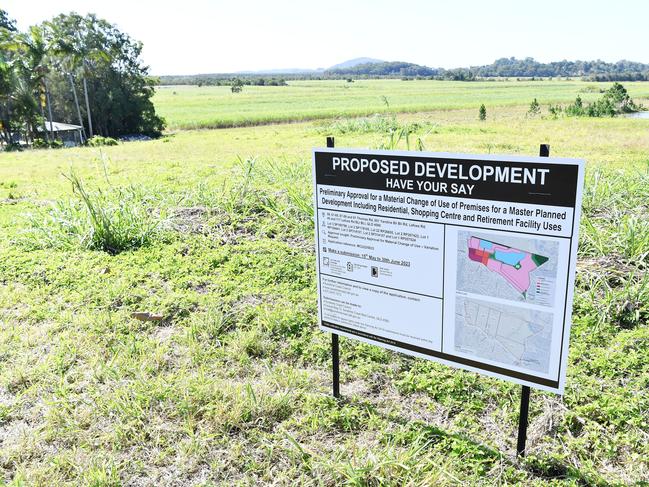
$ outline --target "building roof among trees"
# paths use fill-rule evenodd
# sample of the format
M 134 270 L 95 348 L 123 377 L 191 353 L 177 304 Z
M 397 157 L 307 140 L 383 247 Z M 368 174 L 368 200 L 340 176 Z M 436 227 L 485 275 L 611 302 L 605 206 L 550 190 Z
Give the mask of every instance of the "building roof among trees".
M 59 132 L 70 131 L 77 131 L 82 130 L 82 126 L 70 124 L 59 122 L 52 122 L 46 121 L 45 124 L 47 131 Z M 42 131 L 43 127 L 39 126 L 36 130 Z

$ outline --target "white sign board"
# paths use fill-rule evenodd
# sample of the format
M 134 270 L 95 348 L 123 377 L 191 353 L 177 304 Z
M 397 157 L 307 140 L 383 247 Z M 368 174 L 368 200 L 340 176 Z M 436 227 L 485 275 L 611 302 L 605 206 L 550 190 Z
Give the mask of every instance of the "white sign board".
M 314 149 L 313 162 L 319 308 L 319 320 L 321 329 L 391 349 L 560 394 L 564 391 L 585 161 L 570 159 L 342 149 Z

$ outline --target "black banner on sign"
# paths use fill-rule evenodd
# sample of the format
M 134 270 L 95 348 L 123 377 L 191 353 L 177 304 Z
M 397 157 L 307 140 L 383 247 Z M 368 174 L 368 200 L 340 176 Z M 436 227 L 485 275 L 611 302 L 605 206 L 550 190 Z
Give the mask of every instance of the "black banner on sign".
M 417 157 L 395 154 L 387 155 L 321 151 L 315 150 L 316 184 L 377 190 L 479 199 L 565 207 L 575 207 L 575 189 L 578 179 L 578 166 L 573 163 L 559 163 L 461 159 L 423 156 Z

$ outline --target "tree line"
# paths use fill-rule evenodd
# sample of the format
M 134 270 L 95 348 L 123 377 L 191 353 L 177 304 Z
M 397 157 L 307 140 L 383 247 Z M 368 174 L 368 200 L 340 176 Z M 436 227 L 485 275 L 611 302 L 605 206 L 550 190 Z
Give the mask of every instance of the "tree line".
M 164 128 L 164 122 L 156 113 L 151 99 L 156 82 L 148 76 L 148 68 L 140 60 L 142 45 L 110 23 L 91 14 L 84 16 L 73 13 L 59 15 L 50 20 L 21 32 L 5 10 L 0 9 L 0 141 L 6 146 L 16 145 L 21 140 L 28 143 L 54 140 L 55 136 L 46 121 L 70 123 L 81 126 L 84 140 L 97 135 L 115 137 L 131 134 L 159 135 Z
M 206 75 L 173 75 L 161 76 L 158 83 L 165 86 L 172 85 L 195 85 L 200 87 L 205 86 L 230 86 L 235 85 L 266 86 L 287 86 L 285 77 L 269 77 L 261 75 L 239 75 L 235 76 L 227 75 L 208 74 Z
M 613 63 L 608 63 L 600 60 L 594 61 L 562 61 L 546 63 L 540 63 L 532 58 L 518 59 L 512 57 L 499 59 L 489 65 L 450 69 L 438 68 L 431 68 L 410 63 L 388 62 L 363 64 L 348 68 L 325 71 L 323 75 L 343 77 L 349 76 L 376 77 L 400 76 L 406 78 L 419 78 L 467 81 L 483 78 L 513 78 L 579 77 L 589 80 L 605 81 L 626 80 L 649 80 L 649 64 L 638 63 L 624 60 Z
M 511 58 L 501 58 L 489 65 L 468 68 L 470 72 L 477 77 L 582 77 L 588 79 L 599 77 L 606 78 L 605 81 L 614 81 L 616 77 L 631 77 L 640 75 L 645 77 L 649 76 L 649 64 L 646 64 L 624 60 L 613 63 L 604 62 L 600 60 L 590 61 L 569 61 L 565 60 L 547 63 L 541 63 L 530 57 L 523 59 Z
M 488 65 L 456 68 L 452 69 L 434 68 L 407 62 L 386 62 L 366 63 L 348 67 L 305 73 L 282 73 L 278 79 L 283 83 L 289 80 L 358 79 L 386 78 L 421 79 L 467 81 L 489 78 L 535 78 L 576 77 L 591 81 L 649 81 L 649 65 L 625 60 L 610 63 L 599 60 L 593 61 L 561 61 L 546 63 L 538 62 L 532 58 L 518 59 L 511 57 L 499 59 Z M 265 85 L 274 84 L 261 74 L 217 74 L 166 76 L 159 77 L 161 84 L 167 85 L 176 84 L 225 85 L 230 86 L 239 78 L 244 84 Z
M 401 62 L 382 62 L 378 63 L 366 63 L 344 68 L 340 68 L 324 71 L 325 76 L 340 76 L 344 77 L 351 76 L 370 76 L 383 77 L 387 76 L 408 77 L 434 77 L 439 75 L 442 70 L 438 68 L 431 68 L 413 63 Z

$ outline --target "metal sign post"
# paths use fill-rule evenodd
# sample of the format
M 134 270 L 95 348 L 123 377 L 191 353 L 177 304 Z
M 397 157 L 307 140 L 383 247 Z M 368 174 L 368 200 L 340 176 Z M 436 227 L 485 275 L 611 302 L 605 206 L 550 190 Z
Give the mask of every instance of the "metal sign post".
M 525 456 L 526 441 L 527 437 L 528 418 L 530 394 L 531 391 L 529 386 L 522 386 L 519 420 L 518 436 L 517 443 L 517 455 L 523 457 Z
M 340 384 L 339 361 L 339 335 L 332 332 L 331 340 L 332 338 L 332 361 L 333 383 L 333 396 L 338 399 L 340 398 Z M 326 139 L 326 146 L 329 148 L 333 148 L 335 144 L 334 141 L 334 137 L 328 136 Z
M 529 386 L 522 386 L 519 421 L 517 445 L 517 455 L 523 457 L 525 456 L 527 433 L 527 429 L 529 422 L 529 404 L 531 391 Z M 540 157 L 549 157 L 550 147 L 548 144 L 541 144 L 539 153 Z

